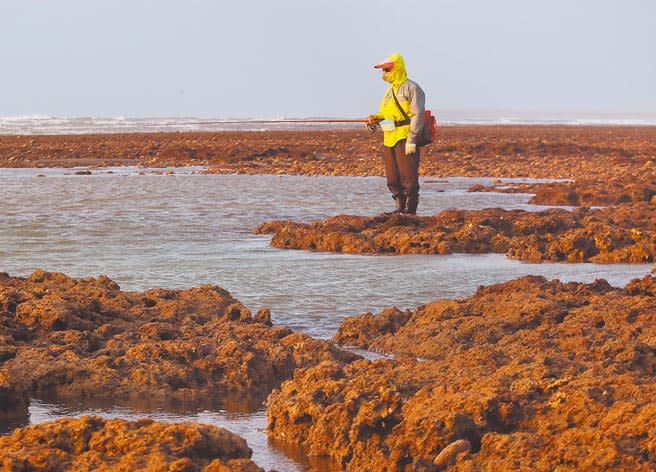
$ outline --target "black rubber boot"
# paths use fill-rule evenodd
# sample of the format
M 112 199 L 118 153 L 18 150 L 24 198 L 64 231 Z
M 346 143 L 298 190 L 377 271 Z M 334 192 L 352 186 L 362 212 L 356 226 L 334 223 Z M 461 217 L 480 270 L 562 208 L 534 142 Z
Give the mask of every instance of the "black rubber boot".
M 413 196 L 407 197 L 406 207 L 405 208 L 404 213 L 414 215 L 416 214 L 416 212 L 419 200 L 418 194 L 417 196 Z
M 404 195 L 400 195 L 396 197 L 394 197 L 396 205 L 396 209 L 394 211 L 388 212 L 384 212 L 383 215 L 387 216 L 391 216 L 391 215 L 403 213 L 405 212 L 406 198 Z
M 405 211 L 406 203 L 406 198 L 404 195 L 400 195 L 395 198 L 396 202 L 396 211 L 393 213 L 402 213 Z

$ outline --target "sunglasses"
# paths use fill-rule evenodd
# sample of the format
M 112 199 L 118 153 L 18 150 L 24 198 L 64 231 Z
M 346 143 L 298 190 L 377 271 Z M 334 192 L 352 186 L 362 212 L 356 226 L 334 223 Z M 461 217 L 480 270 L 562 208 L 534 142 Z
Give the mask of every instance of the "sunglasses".
M 385 73 L 393 71 L 392 70 L 392 68 L 382 68 L 381 70 Z

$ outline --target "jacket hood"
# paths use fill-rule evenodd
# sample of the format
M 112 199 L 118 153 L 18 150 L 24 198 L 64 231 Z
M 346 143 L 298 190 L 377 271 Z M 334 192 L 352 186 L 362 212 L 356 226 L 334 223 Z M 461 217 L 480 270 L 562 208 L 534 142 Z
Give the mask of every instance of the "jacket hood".
M 394 53 L 373 67 L 378 68 L 382 68 L 389 67 L 389 65 L 393 65 L 391 72 L 385 72 L 382 79 L 396 87 L 408 79 L 403 57 L 399 53 Z

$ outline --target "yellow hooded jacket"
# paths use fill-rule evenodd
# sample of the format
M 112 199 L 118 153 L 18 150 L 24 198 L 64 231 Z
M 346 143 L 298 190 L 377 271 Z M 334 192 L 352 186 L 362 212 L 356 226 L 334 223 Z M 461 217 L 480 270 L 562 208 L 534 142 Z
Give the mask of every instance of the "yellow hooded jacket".
M 400 54 L 394 53 L 383 62 L 390 62 L 394 64 L 392 70 L 384 73 L 383 79 L 391 84 L 384 94 L 379 107 L 379 113 L 372 115 L 382 120 L 403 121 L 405 118 L 397 106 L 392 95 L 393 90 L 400 104 L 411 120 L 410 125 L 398 126 L 392 131 L 384 132 L 384 146 L 393 147 L 401 140 L 406 139 L 411 143 L 416 143 L 417 136 L 423 126 L 425 103 L 425 94 L 418 84 L 408 79 L 403 58 Z

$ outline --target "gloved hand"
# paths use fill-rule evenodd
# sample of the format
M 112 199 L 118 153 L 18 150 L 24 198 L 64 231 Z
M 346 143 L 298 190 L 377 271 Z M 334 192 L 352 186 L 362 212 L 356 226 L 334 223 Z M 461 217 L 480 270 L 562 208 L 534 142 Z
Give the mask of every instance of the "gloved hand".
M 366 119 L 366 126 L 368 130 L 373 134 L 376 130 L 381 119 L 377 117 L 374 115 L 369 115 Z
M 416 145 L 415 143 L 410 143 L 406 141 L 405 148 L 405 154 L 408 155 L 413 155 L 415 154 L 417 150 Z

